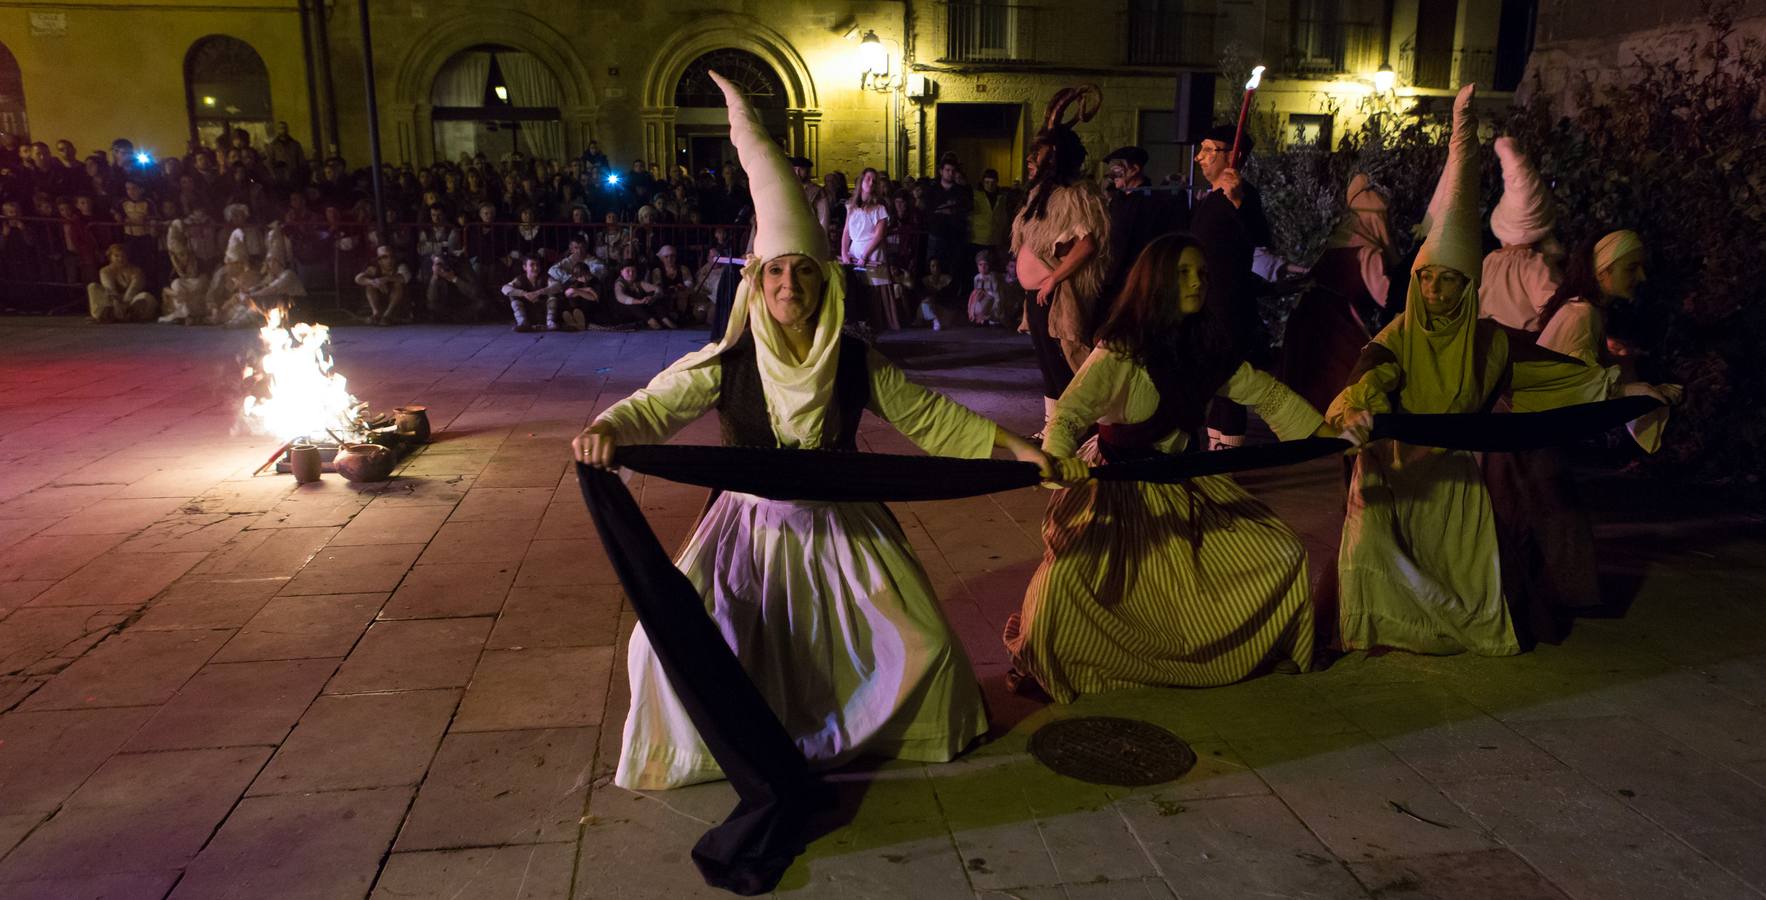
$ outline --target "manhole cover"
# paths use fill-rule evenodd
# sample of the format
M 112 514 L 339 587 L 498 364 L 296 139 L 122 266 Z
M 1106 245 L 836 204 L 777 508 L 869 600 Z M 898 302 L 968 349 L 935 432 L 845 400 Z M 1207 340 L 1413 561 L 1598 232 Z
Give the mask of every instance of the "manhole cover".
M 1029 743 L 1029 752 L 1051 770 L 1063 775 L 1092 783 L 1126 786 L 1143 786 L 1173 781 L 1187 773 L 1196 763 L 1196 755 L 1183 740 L 1167 730 L 1142 721 L 1112 717 L 1087 717 L 1059 720 L 1043 727 L 1033 734 Z

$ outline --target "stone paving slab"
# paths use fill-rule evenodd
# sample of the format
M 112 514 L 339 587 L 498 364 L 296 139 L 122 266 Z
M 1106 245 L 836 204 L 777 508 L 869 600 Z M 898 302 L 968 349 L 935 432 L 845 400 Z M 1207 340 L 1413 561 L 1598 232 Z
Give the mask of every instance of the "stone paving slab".
M 235 432 L 233 370 L 256 336 L 204 329 L 82 328 L 58 321 L 0 321 L 0 897 L 710 897 L 686 854 L 735 801 L 727 783 L 640 795 L 610 786 L 629 694 L 623 656 L 633 619 L 586 516 L 568 460 L 568 440 L 588 418 L 702 340 L 691 333 L 516 335 L 494 328 L 339 329 L 333 351 L 353 390 L 378 409 L 419 401 L 430 406 L 435 441 L 377 486 L 250 475 L 276 442 Z M 1691 514 L 1597 483 L 1604 572 L 1631 603 L 1621 618 L 1581 621 L 1567 642 L 1508 659 L 1352 655 L 1313 675 L 1270 677 L 1212 690 L 1124 690 L 1053 708 L 1005 691 L 1001 631 L 1041 553 L 1041 490 L 894 507 L 980 677 L 993 719 L 988 740 L 952 764 L 865 764 L 835 776 L 844 824 L 817 840 L 785 876 L 776 897 L 1055 899 L 1204 897 L 1763 897 L 1766 871 L 1766 532 L 1758 516 L 1717 508 Z M 1090 785 L 1052 774 L 1025 752 L 1035 728 L 1071 715 L 1121 715 L 1161 725 L 1191 741 L 1199 765 L 1179 781 L 1137 790 Z M 981 329 L 890 335 L 883 345 L 916 379 L 1024 432 L 1041 418 L 1030 357 L 1020 337 Z M 1336 551 L 1343 495 L 1338 464 L 1327 461 L 1242 478 L 1303 537 L 1315 572 Z M 631 488 L 666 547 L 687 537 L 706 491 L 637 476 Z M 859 442 L 877 452 L 916 452 L 897 432 L 867 418 Z M 714 443 L 716 423 L 705 419 L 679 439 Z

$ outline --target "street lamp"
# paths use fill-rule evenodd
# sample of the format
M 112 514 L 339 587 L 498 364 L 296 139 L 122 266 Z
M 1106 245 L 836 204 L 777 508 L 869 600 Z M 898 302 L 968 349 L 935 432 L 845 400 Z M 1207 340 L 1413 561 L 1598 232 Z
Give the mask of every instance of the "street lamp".
M 860 41 L 860 60 L 865 73 L 873 75 L 885 75 L 888 71 L 888 56 L 882 41 L 874 30 L 867 30 Z
M 1376 92 L 1382 94 L 1390 93 L 1395 86 L 1396 74 L 1388 63 L 1383 63 L 1373 76 L 1373 85 Z

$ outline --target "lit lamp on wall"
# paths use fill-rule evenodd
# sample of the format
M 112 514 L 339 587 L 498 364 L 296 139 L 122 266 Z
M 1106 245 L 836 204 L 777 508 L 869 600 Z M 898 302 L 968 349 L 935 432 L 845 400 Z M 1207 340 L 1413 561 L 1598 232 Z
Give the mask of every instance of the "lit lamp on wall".
M 862 69 L 867 79 L 875 78 L 880 79 L 888 74 L 888 55 L 883 43 L 874 30 L 867 30 L 860 41 L 859 58 Z
M 1390 93 L 1394 89 L 1396 82 L 1396 74 L 1389 63 L 1383 63 L 1373 76 L 1373 86 L 1375 91 L 1380 94 Z

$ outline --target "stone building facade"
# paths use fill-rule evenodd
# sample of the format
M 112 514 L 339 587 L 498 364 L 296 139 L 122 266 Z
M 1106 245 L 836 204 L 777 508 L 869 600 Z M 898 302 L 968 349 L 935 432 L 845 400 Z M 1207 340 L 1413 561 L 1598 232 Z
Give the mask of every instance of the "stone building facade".
M 370 21 L 383 158 L 416 164 L 463 151 L 579 153 L 591 138 L 621 167 L 637 156 L 661 164 L 709 165 L 724 154 L 721 106 L 704 96 L 703 71 L 709 63 L 742 71 L 785 147 L 827 169 L 854 173 L 867 164 L 898 174 L 930 172 L 944 152 L 956 152 L 971 169 L 994 167 L 1010 182 L 1048 99 L 1063 85 L 1092 81 L 1103 90 L 1103 112 L 1081 132 L 1095 150 L 1139 142 L 1155 154 L 1155 175 L 1181 169 L 1190 151 L 1176 141 L 1174 103 L 1183 73 L 1222 73 L 1213 83 L 1216 119 L 1236 115 L 1243 73 L 1256 61 L 1269 67 L 1253 121 L 1263 140 L 1329 139 L 1354 126 L 1375 95 L 1376 71 L 1391 68 L 1396 85 L 1385 101 L 1450 94 L 1464 80 L 1487 81 L 1516 42 L 1498 25 L 1531 0 L 724 0 L 574 3 L 372 0 Z M 0 112 L 41 139 L 71 138 L 84 150 L 124 135 L 162 152 L 180 152 L 192 133 L 242 125 L 262 134 L 280 120 L 308 147 L 333 146 L 354 164 L 368 158 L 368 120 L 358 5 L 347 0 L 146 0 L 70 2 L 0 2 Z M 8 61 L 22 90 L 6 91 Z

